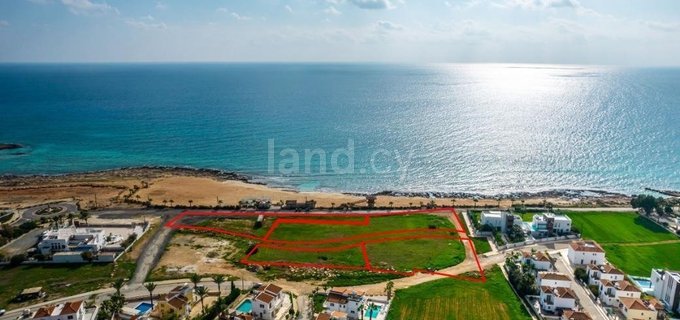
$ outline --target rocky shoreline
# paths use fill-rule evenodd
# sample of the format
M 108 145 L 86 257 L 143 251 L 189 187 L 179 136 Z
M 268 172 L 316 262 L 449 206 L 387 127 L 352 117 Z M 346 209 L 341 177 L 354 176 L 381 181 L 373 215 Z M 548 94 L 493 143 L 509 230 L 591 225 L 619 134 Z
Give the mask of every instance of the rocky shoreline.
M 240 181 L 245 183 L 270 186 L 268 184 L 249 176 L 239 173 L 215 169 L 172 166 L 142 166 L 138 167 L 126 167 L 115 169 L 51 175 L 0 175 L 0 187 L 16 187 L 48 183 L 63 183 L 102 180 L 112 177 L 120 178 L 153 179 L 174 176 L 201 177 L 225 181 Z M 582 190 L 568 189 L 556 189 L 537 192 L 522 192 L 502 193 L 493 195 L 469 192 L 417 192 L 395 191 L 387 190 L 372 194 L 377 196 L 440 198 L 467 198 L 490 199 L 514 199 L 518 200 L 532 198 L 589 198 L 593 199 L 620 198 L 631 198 L 625 194 L 600 190 L 586 189 Z M 342 192 L 344 194 L 354 196 L 365 196 L 370 193 Z M 290 188 L 269 186 L 276 189 L 291 190 Z

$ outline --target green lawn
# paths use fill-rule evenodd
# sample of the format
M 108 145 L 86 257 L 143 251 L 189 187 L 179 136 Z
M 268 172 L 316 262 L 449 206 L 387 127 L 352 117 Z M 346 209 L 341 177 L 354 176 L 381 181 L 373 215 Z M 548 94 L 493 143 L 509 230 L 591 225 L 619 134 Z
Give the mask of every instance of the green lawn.
M 516 212 L 515 213 L 521 216 L 523 221 L 526 222 L 531 222 L 533 218 L 534 215 L 538 213 L 534 212 L 524 212 L 520 213 Z
M 471 238 L 474 244 L 477 254 L 481 254 L 486 253 L 491 251 L 491 247 L 488 240 L 485 238 Z
M 652 268 L 665 268 L 673 270 L 680 270 L 680 243 L 672 243 L 668 244 L 659 244 L 640 246 L 603 245 L 606 252 L 606 256 L 609 261 L 620 268 L 625 272 L 633 275 L 649 277 Z
M 18 308 L 23 304 L 8 304 L 20 291 L 26 288 L 40 286 L 48 294 L 47 301 L 60 297 L 68 296 L 109 286 L 112 281 L 113 264 L 85 264 L 79 265 L 34 266 L 24 265 L 13 267 L 6 266 L 0 269 L 0 307 L 5 308 Z M 121 273 L 126 273 L 130 271 L 125 268 L 119 268 Z M 32 300 L 26 304 L 38 303 L 38 300 Z
M 635 213 L 627 212 L 565 212 L 572 220 L 572 226 L 578 228 L 581 232 L 583 237 L 594 240 L 602 244 L 611 243 L 628 243 L 651 242 L 669 240 L 676 240 L 679 238 L 663 228 L 643 217 Z
M 405 289 L 397 290 L 388 314 L 387 319 L 427 319 L 456 320 L 460 319 L 481 320 L 502 320 L 531 319 L 521 304 L 518 298 L 513 292 L 498 267 L 486 271 L 487 283 L 472 283 L 468 281 L 448 278 L 429 282 Z

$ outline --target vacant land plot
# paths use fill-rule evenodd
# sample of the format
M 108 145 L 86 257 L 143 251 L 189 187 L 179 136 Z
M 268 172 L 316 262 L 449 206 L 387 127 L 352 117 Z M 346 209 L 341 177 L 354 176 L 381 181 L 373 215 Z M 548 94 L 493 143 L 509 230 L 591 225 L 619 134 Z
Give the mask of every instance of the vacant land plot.
M 531 319 L 510 287 L 498 267 L 486 271 L 487 283 L 471 283 L 467 281 L 447 278 L 426 283 L 397 291 L 388 315 L 386 319 L 433 319 L 452 320 L 457 319 L 502 320 Z
M 451 222 L 445 217 L 426 214 L 415 214 L 413 215 L 404 215 L 377 217 L 372 217 L 367 225 L 330 225 L 310 224 L 282 223 L 274 230 L 269 239 L 271 240 L 302 241 L 311 241 L 318 240 L 350 237 L 365 234 L 381 232 L 389 232 L 394 230 L 413 229 L 444 228 L 455 228 Z M 325 219 L 330 220 L 348 222 L 363 223 L 364 218 L 358 217 L 340 220 L 334 219 Z
M 464 261 L 465 257 L 465 250 L 463 245 L 459 239 L 414 239 L 413 240 L 389 242 L 367 245 L 367 253 L 373 267 L 401 271 L 410 271 L 414 269 L 427 269 L 434 270 L 441 269 L 458 264 Z
M 28 304 L 32 304 L 38 302 L 38 300 L 33 300 L 20 304 L 9 304 L 12 299 L 22 290 L 30 287 L 43 287 L 43 289 L 48 295 L 48 300 L 94 290 L 108 286 L 112 281 L 113 264 L 84 264 L 82 265 L 70 265 L 38 266 L 24 265 L 13 267 L 8 266 L 0 268 L 0 305 L 15 308 Z
M 594 240 L 602 244 L 611 243 L 629 243 L 652 242 L 668 240 L 676 240 L 679 238 L 651 221 L 634 213 L 626 212 L 566 212 L 572 220 L 572 225 L 580 230 L 583 237 Z
M 673 270 L 680 270 L 680 243 L 668 243 L 666 244 L 653 244 L 629 246 L 630 245 L 605 245 L 603 246 L 606 251 L 607 259 L 612 263 L 620 268 L 625 272 L 633 275 L 650 277 L 651 268 L 665 268 Z

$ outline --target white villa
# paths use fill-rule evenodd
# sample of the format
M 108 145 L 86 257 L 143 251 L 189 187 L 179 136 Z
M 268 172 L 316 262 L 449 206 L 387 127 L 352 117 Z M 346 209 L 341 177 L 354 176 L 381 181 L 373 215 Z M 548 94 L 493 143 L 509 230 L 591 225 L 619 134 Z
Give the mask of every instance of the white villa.
M 645 301 L 641 299 L 637 298 L 620 298 L 620 311 L 624 316 L 626 320 L 656 320 L 658 316 L 658 309 L 663 310 L 663 306 L 655 301 Z
M 106 238 L 102 229 L 80 229 L 73 227 L 54 229 L 50 230 L 44 232 L 41 240 L 38 245 L 38 250 L 45 255 L 49 255 L 58 252 L 74 251 L 79 252 L 90 251 L 97 254 L 105 244 Z
M 545 252 L 534 252 L 522 251 L 522 261 L 520 262 L 530 265 L 534 266 L 535 269 L 541 271 L 548 271 L 552 270 L 552 261 L 549 255 Z
M 531 226 L 531 234 L 535 237 L 545 237 L 553 235 L 559 235 L 566 234 L 571 232 L 572 222 L 568 216 L 564 215 L 556 215 L 553 213 L 546 212 L 546 213 L 535 214 L 532 219 Z
M 601 302 L 607 306 L 618 307 L 620 303 L 620 298 L 632 298 L 639 299 L 641 296 L 641 291 L 637 287 L 625 280 L 619 281 L 613 281 L 605 280 L 601 279 L 599 287 L 599 297 Z
M 538 272 L 537 278 L 537 286 L 540 288 L 544 287 L 559 288 L 571 288 L 572 280 L 566 275 L 561 273 L 553 272 Z
M 33 316 L 32 319 L 37 320 L 83 320 L 84 315 L 85 313 L 83 300 L 78 300 L 80 301 L 75 301 L 44 307 L 39 308 Z
M 675 312 L 680 313 L 680 272 L 676 271 L 671 271 L 659 269 L 653 269 L 651 273 L 651 280 L 654 291 L 654 296 L 662 302 L 668 310 Z
M 588 285 L 599 285 L 601 280 L 606 280 L 614 282 L 624 280 L 625 276 L 624 272 L 616 268 L 610 264 L 603 265 L 589 265 L 587 269 L 588 275 Z
M 285 304 L 284 301 L 283 289 L 273 284 L 269 284 L 261 290 L 259 292 L 252 301 L 252 309 L 251 314 L 258 319 L 271 320 L 277 319 L 277 315 Z
M 540 289 L 540 303 L 542 310 L 552 312 L 556 312 L 560 310 L 567 309 L 575 309 L 576 307 L 577 296 L 572 289 L 564 287 L 556 287 L 542 286 Z
M 520 216 L 513 214 L 508 211 L 490 211 L 486 210 L 481 213 L 480 224 L 483 225 L 488 225 L 503 233 L 507 232 L 513 225 L 523 226 L 522 218 Z
M 348 319 L 359 319 L 361 312 L 360 307 L 365 305 L 366 300 L 365 293 L 347 289 L 338 289 L 332 288 L 329 292 L 326 300 L 323 305 L 325 309 L 331 312 L 338 311 L 346 314 Z
M 592 264 L 597 265 L 604 265 L 606 261 L 605 256 L 605 252 L 600 245 L 593 241 L 585 241 L 579 240 L 571 242 L 571 243 L 568 249 L 568 258 L 571 264 L 576 265 L 588 265 Z

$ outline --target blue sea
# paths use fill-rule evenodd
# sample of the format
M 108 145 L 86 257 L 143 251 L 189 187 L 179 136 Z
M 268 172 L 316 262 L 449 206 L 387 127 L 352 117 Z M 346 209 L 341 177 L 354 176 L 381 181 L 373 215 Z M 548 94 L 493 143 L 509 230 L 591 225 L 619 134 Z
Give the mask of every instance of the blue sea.
M 468 65 L 308 64 L 0 64 L 0 143 L 19 143 L 25 148 L 0 151 L 0 174 L 56 174 L 147 165 L 180 166 L 221 169 L 246 174 L 268 183 L 300 189 L 369 192 L 385 190 L 496 193 L 561 189 L 594 189 L 639 194 L 643 187 L 680 190 L 680 68 L 626 68 L 593 66 L 472 64 Z

